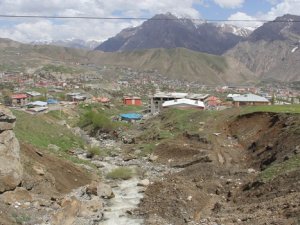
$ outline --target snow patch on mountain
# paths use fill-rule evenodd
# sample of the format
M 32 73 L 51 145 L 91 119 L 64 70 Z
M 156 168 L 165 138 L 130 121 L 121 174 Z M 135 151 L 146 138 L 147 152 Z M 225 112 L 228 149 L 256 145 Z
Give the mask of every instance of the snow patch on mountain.
M 293 53 L 300 47 L 297 46 L 295 47 L 290 51 Z
M 222 28 L 220 29 L 224 32 L 232 33 L 238 36 L 244 37 L 248 37 L 252 32 L 254 29 L 245 28 L 236 26 L 229 24 L 221 23 L 223 24 L 216 24 L 217 27 Z

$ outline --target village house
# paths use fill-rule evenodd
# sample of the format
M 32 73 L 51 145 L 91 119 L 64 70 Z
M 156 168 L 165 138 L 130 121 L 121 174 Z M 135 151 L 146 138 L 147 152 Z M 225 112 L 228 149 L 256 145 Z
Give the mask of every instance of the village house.
M 78 92 L 73 92 L 75 93 L 68 93 L 66 94 L 68 102 L 69 101 L 77 102 L 81 101 L 85 101 L 87 98 L 88 97 Z
M 241 95 L 232 97 L 232 101 L 234 105 L 234 106 L 239 107 L 239 106 L 252 105 L 268 105 L 270 104 L 269 100 L 264 97 L 252 94 L 243 94 L 245 95 Z
M 42 96 L 41 93 L 34 91 L 27 91 L 26 93 L 28 97 L 30 100 L 31 101 L 37 100 L 36 99 L 41 97 Z
M 194 100 L 193 102 L 197 101 L 201 101 L 202 102 L 209 97 L 209 94 L 193 94 L 183 93 L 177 92 L 169 93 L 159 92 L 161 93 L 156 93 L 156 94 L 150 97 L 149 102 L 150 107 L 150 111 L 152 114 L 160 112 L 163 107 L 163 103 L 167 101 L 169 101 L 181 99 L 187 99 Z
M 12 101 L 12 105 L 15 106 L 22 106 L 26 105 L 28 101 L 28 97 L 27 95 L 22 93 L 17 93 L 19 94 L 13 94 L 11 97 Z
M 142 102 L 140 97 L 133 97 L 125 96 L 123 99 L 123 103 L 126 105 L 134 105 L 138 106 L 142 105 Z

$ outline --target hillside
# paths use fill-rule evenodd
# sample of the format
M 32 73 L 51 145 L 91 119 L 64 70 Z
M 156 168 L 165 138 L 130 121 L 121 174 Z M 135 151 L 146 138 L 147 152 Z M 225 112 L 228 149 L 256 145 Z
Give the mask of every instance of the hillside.
M 130 67 L 139 71 L 149 70 L 157 70 L 162 74 L 172 78 L 193 81 L 200 81 L 206 84 L 243 83 L 256 80 L 256 77 L 240 63 L 233 59 L 228 57 L 217 56 L 196 52 L 181 48 L 177 49 L 153 49 L 131 52 L 106 53 L 98 51 L 88 51 L 80 49 L 73 49 L 64 47 L 45 45 L 27 45 L 5 39 L 0 40 L 0 61 L 1 59 L 0 68 L 4 71 L 34 72 L 38 71 L 46 65 L 50 65 L 65 66 L 64 71 L 76 71 L 69 74 L 83 73 L 86 72 L 97 71 L 97 66 L 109 65 L 113 67 Z
M 179 79 L 183 79 L 191 81 L 196 80 L 201 81 L 205 84 L 214 84 L 237 83 L 243 83 L 256 80 L 256 76 L 252 73 L 241 64 L 232 58 L 212 55 L 193 51 L 181 48 L 176 49 L 153 49 L 130 52 L 114 53 L 109 53 L 101 54 L 102 58 L 98 58 L 97 64 L 105 63 L 104 64 L 123 66 L 129 66 L 139 70 L 148 69 L 155 69 L 171 78 Z
M 225 55 L 233 57 L 242 63 L 253 72 L 261 77 L 261 79 L 273 79 L 286 82 L 293 81 L 300 81 L 300 75 L 298 71 L 300 71 L 300 51 L 299 47 L 300 33 L 300 24 L 292 21 L 299 21 L 300 16 L 286 15 L 282 17 L 278 17 L 274 22 L 269 22 L 258 28 L 248 37 L 246 41 L 243 41 L 238 44 L 232 49 L 228 51 Z
M 188 19 L 180 19 L 171 14 L 159 14 L 146 21 L 140 26 L 133 28 L 126 28 L 114 37 L 110 38 L 95 49 L 107 52 L 124 51 L 131 51 L 143 49 L 160 48 L 176 48 L 181 47 L 196 51 L 219 55 L 236 45 L 247 33 L 239 30 L 227 27 L 222 27 L 215 24 L 203 22 L 204 21 L 198 22 Z

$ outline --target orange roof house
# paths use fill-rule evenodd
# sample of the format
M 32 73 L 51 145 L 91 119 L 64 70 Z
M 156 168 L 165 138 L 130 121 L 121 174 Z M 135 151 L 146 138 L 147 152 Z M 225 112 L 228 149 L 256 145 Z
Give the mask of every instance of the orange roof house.
M 17 105 L 22 106 L 26 104 L 27 104 L 27 102 L 28 96 L 26 94 L 18 93 L 19 94 L 14 94 L 11 96 L 12 100 L 12 105 Z

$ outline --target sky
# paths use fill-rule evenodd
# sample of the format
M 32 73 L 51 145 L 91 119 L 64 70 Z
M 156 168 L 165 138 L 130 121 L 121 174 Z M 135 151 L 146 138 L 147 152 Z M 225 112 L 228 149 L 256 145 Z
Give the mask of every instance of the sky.
M 169 12 L 179 17 L 185 17 L 194 19 L 213 20 L 273 20 L 277 17 L 289 13 L 289 14 L 300 15 L 300 0 L 158 0 L 72 0 L 0 0 L 0 15 L 21 15 L 64 16 L 109 17 L 137 17 L 150 18 L 157 14 Z M 103 41 L 115 35 L 123 29 L 129 27 L 138 26 L 144 21 L 140 20 L 93 20 L 71 19 L 9 18 L 0 17 L 0 38 L 9 38 L 21 42 L 44 41 L 73 39 L 92 40 Z M 262 23 L 254 21 L 252 22 L 234 22 L 235 25 L 247 27 L 258 27 Z

